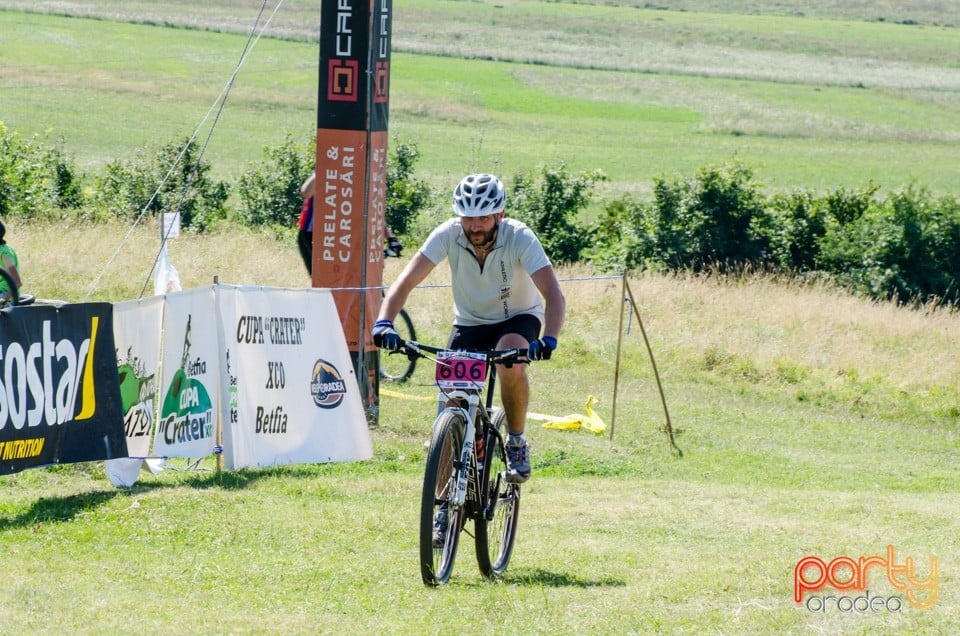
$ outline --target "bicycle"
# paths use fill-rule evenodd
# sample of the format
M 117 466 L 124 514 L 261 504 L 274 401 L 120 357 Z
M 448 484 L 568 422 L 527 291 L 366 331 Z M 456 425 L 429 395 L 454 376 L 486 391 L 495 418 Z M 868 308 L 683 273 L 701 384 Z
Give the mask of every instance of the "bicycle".
M 505 441 L 507 423 L 503 409 L 492 407 L 496 377 L 496 364 L 510 365 L 528 362 L 526 349 L 470 352 L 449 350 L 407 340 L 401 342 L 401 352 L 411 359 L 435 355 L 437 385 L 446 400 L 446 405 L 436 418 L 427 455 L 421 501 L 419 547 L 422 580 L 427 585 L 436 586 L 448 582 L 453 569 L 461 531 L 466 531 L 466 519 L 473 519 L 476 555 L 480 571 L 487 579 L 503 575 L 512 554 L 519 517 L 520 487 L 505 480 L 506 465 Z
M 417 357 L 399 356 L 392 358 L 379 355 L 379 375 L 381 379 L 393 382 L 402 383 L 409 379 L 414 373 Z M 401 308 L 394 326 L 402 339 L 416 341 L 416 334 L 412 321 L 407 312 Z M 399 258 L 401 253 L 401 247 L 394 237 L 384 250 L 384 258 L 394 257 Z

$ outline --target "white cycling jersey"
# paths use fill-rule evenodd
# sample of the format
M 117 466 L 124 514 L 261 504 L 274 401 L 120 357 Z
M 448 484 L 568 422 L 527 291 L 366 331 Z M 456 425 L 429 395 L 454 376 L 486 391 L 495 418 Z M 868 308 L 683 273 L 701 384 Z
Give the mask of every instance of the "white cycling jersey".
M 542 246 L 533 231 L 521 221 L 505 218 L 501 220 L 493 248 L 487 256 L 482 269 L 476 259 L 474 249 L 464 231 L 459 218 L 453 218 L 436 228 L 420 249 L 421 253 L 436 266 L 446 257 L 451 267 L 455 324 L 461 326 L 473 326 L 498 323 L 520 314 L 531 314 L 544 323 L 544 301 L 529 275 L 551 264 Z

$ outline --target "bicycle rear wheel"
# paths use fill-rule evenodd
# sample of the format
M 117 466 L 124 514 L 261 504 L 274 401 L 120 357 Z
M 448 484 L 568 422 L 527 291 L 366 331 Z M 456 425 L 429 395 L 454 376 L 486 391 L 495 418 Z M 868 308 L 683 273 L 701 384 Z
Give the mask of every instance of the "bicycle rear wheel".
M 503 409 L 496 409 L 491 415 L 491 423 L 499 435 L 492 431 L 487 435 L 484 446 L 483 481 L 481 497 L 483 509 L 476 520 L 476 552 L 480 572 L 487 577 L 494 577 L 504 574 L 512 554 L 519 518 L 520 486 L 505 482 L 506 460 L 503 440 L 507 434 L 506 418 Z
M 420 522 L 420 550 L 421 572 L 424 583 L 428 585 L 439 585 L 447 582 L 452 571 L 465 516 L 465 506 L 453 508 L 448 504 L 456 481 L 455 463 L 459 460 L 465 427 L 464 417 L 457 411 L 443 411 L 434 423 L 432 440 L 428 452 L 422 492 Z M 435 525 L 438 519 L 445 516 L 446 522 L 440 524 L 439 532 L 435 533 Z
M 380 376 L 383 380 L 395 382 L 404 382 L 411 377 L 415 369 L 416 359 L 411 360 L 406 355 L 394 353 L 388 353 L 381 351 L 379 362 L 380 366 L 379 370 Z M 406 311 L 401 309 L 397 316 L 394 326 L 403 340 L 416 340 L 416 335 L 412 321 Z

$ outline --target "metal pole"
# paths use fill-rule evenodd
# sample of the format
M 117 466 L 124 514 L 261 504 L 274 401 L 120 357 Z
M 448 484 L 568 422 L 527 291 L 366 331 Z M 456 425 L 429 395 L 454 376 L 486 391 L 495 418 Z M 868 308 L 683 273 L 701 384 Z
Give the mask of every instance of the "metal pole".
M 223 466 L 223 423 L 224 419 L 223 414 L 223 408 L 218 408 L 219 420 L 216 433 L 216 444 L 219 451 L 215 454 L 216 462 L 216 473 L 221 473 Z M 213 278 L 213 282 L 215 286 L 219 284 L 219 276 L 215 275 Z M 222 400 L 222 394 L 220 399 Z
M 614 376 L 614 381 L 610 433 L 610 439 L 613 440 L 615 428 L 617 403 L 619 376 L 620 369 L 623 334 L 624 310 L 623 305 L 626 301 L 625 297 L 627 270 L 623 270 L 621 296 L 622 300 L 619 321 Z

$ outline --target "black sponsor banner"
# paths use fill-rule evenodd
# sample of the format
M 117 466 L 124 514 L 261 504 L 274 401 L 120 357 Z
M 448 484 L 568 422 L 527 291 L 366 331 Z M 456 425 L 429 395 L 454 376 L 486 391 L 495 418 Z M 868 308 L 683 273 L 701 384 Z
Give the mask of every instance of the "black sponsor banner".
M 389 95 L 391 46 L 392 16 L 392 0 L 372 0 L 373 6 L 372 25 L 371 68 L 371 101 L 370 110 L 371 114 L 370 131 L 388 131 Z
M 370 59 L 370 0 L 323 0 L 321 10 L 318 129 L 345 130 L 367 130 L 368 82 Z
M 83 303 L 59 307 L 47 306 L 16 307 L 0 311 L 0 474 L 7 474 L 42 465 L 102 460 L 127 456 L 127 450 L 113 332 L 112 307 L 109 303 Z

